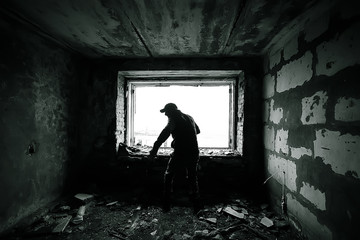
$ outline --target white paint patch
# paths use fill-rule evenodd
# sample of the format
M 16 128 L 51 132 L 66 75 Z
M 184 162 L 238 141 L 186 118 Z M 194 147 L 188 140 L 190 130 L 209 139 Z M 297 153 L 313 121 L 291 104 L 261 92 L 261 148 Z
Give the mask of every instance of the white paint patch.
M 344 122 L 359 121 L 360 119 L 360 99 L 350 98 L 339 98 L 335 106 L 335 120 L 344 121 Z
M 327 93 L 324 91 L 320 91 L 316 93 L 313 96 L 302 99 L 302 110 L 301 121 L 304 125 L 315 124 L 325 123 L 326 121 L 325 112 L 326 114 L 326 105 L 328 97 L 327 98 Z
M 277 92 L 283 92 L 289 90 L 298 86 L 302 86 L 303 84 L 311 79 L 313 74 L 312 67 L 312 55 L 310 51 L 307 51 L 304 56 L 285 65 L 282 68 L 277 74 L 277 84 L 276 88 Z
M 316 75 L 324 75 L 331 76 L 343 69 L 349 66 L 352 66 L 356 64 L 360 64 L 360 44 L 358 44 L 360 41 L 360 23 L 358 22 L 349 28 L 340 35 L 328 42 L 325 42 L 317 47 L 316 51 L 318 56 L 318 63 L 316 66 Z
M 270 121 L 276 124 L 279 124 L 281 120 L 283 117 L 283 110 L 282 108 L 278 108 L 274 109 L 274 100 L 272 99 L 270 103 Z
M 342 135 L 337 131 L 332 131 L 325 129 L 316 131 L 316 138 L 314 142 L 314 157 L 318 157 L 322 158 L 324 163 L 330 165 L 332 170 L 336 173 L 343 175 L 349 171 L 354 177 L 359 178 L 360 176 L 360 136 L 356 135 L 346 134 Z
M 300 189 L 300 194 L 302 195 L 312 203 L 319 209 L 323 211 L 327 210 L 326 209 L 326 198 L 325 193 L 322 192 L 310 185 L 310 184 L 303 182 L 303 186 Z
M 268 171 L 270 175 L 274 174 L 273 178 L 280 184 L 282 185 L 284 182 L 284 173 L 282 172 L 285 172 L 285 186 L 292 191 L 296 192 L 296 177 L 297 179 L 296 170 L 296 164 L 293 162 L 277 156 L 272 154 L 269 155 L 268 164 Z
M 299 159 L 304 156 L 310 156 L 311 158 L 312 154 L 312 151 L 313 150 L 302 147 L 298 148 L 290 147 L 291 156 L 292 158 Z
M 273 96 L 275 91 L 275 80 L 273 75 L 267 74 L 264 78 L 263 96 L 265 100 L 266 99 L 269 98 Z
M 274 151 L 274 128 L 269 126 L 265 126 L 264 129 L 264 142 L 265 148 L 269 150 Z
M 287 143 L 288 137 L 288 130 L 278 129 L 280 130 L 277 130 L 275 142 L 275 150 L 277 153 L 281 153 L 287 155 L 288 155 L 289 151 L 289 147 Z
M 290 214 L 294 216 L 297 220 L 301 224 L 303 232 L 307 235 L 309 239 L 325 240 L 329 240 L 333 239 L 332 233 L 328 227 L 319 223 L 316 216 L 309 209 L 305 207 L 288 193 L 286 196 L 288 211 Z

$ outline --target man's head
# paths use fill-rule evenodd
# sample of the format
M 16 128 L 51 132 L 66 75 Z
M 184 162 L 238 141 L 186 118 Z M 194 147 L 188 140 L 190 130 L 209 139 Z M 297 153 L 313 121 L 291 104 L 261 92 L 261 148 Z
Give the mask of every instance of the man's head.
M 169 103 L 165 105 L 163 109 L 160 110 L 161 113 L 165 113 L 166 116 L 172 115 L 174 113 L 178 110 L 176 105 L 173 103 Z

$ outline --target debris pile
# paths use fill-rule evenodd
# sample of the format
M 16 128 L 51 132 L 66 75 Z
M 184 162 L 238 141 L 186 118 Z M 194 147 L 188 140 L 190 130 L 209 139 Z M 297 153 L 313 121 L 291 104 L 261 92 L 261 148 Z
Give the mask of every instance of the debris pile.
M 77 194 L 67 204 L 61 203 L 52 209 L 38 221 L 29 227 L 25 235 L 29 237 L 34 236 L 46 236 L 46 239 L 67 239 L 118 239 L 122 240 L 143 239 L 166 240 L 207 239 L 211 240 L 234 239 L 258 239 L 271 240 L 300 239 L 292 233 L 287 220 L 271 212 L 267 204 L 255 204 L 244 199 L 233 199 L 227 203 L 207 205 L 194 216 L 191 206 L 174 206 L 169 213 L 163 213 L 159 206 L 143 206 L 139 203 L 123 201 L 119 198 L 108 196 L 97 196 L 89 194 Z
M 123 143 L 119 143 L 118 148 L 118 157 L 129 156 L 140 156 L 149 155 L 150 151 L 152 148 L 151 146 L 141 145 L 135 145 L 135 147 L 130 147 Z M 200 151 L 200 155 L 207 156 L 239 156 L 240 154 L 237 150 L 227 149 L 218 149 L 204 148 L 200 148 L 199 151 Z M 165 155 L 165 156 L 169 155 L 173 152 L 173 148 L 160 148 L 158 152 L 158 155 Z

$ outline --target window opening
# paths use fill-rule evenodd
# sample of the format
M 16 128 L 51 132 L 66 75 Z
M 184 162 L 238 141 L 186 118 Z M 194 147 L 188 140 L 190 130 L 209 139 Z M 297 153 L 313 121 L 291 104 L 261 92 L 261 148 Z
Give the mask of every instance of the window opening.
M 225 71 L 225 75 L 222 71 L 203 71 L 206 73 L 211 72 L 212 78 L 199 71 L 192 75 L 191 71 L 154 71 L 133 71 L 131 72 L 119 72 L 118 87 L 117 116 L 121 118 L 117 120 L 117 143 L 122 142 L 126 143 L 128 146 L 142 149 L 146 148 L 150 149 L 161 131 L 167 123 L 168 119 L 164 114 L 159 111 L 167 103 L 171 102 L 175 103 L 182 112 L 191 115 L 200 127 L 201 132 L 198 136 L 200 150 L 206 149 L 207 153 L 212 153 L 214 149 L 214 155 L 219 150 L 226 154 L 243 148 L 236 144 L 239 133 L 239 124 L 234 120 L 238 118 L 239 111 L 238 100 L 238 76 L 243 76 L 241 71 Z M 161 150 L 171 149 L 170 145 L 173 138 L 170 136 L 160 149 L 159 154 L 161 154 Z M 220 72 L 222 73 L 218 75 L 212 73 L 216 73 Z M 124 106 L 125 114 L 122 114 Z

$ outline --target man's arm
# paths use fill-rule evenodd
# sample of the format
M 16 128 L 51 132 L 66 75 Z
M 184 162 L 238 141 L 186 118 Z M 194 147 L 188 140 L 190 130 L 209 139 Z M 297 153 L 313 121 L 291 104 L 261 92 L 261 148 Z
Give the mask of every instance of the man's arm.
M 152 158 L 156 156 L 159 148 L 167 139 L 170 135 L 174 127 L 174 125 L 172 121 L 169 121 L 166 127 L 164 128 L 155 142 L 152 149 L 151 148 L 150 155 L 148 155 Z

